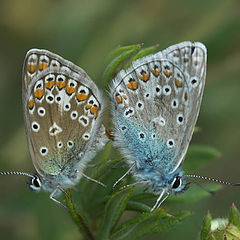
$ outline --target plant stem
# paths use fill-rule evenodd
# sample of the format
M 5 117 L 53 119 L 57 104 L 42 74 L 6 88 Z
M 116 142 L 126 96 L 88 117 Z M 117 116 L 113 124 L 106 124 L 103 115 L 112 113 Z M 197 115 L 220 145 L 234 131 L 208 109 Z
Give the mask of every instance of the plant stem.
M 82 216 L 77 212 L 74 206 L 72 201 L 72 197 L 71 190 L 69 189 L 67 189 L 66 193 L 67 191 L 68 197 L 65 193 L 66 205 L 67 207 L 72 219 L 78 227 L 80 232 L 84 235 L 87 240 L 95 240 L 95 239 L 86 222 Z

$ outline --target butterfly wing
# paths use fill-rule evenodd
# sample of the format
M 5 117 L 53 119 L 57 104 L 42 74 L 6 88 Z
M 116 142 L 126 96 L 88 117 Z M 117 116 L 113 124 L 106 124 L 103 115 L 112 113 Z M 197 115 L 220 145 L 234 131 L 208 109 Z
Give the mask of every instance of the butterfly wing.
M 173 46 L 165 50 L 138 60 L 133 63 L 131 68 L 126 71 L 121 71 L 114 80 L 111 89 L 111 94 L 113 101 L 113 106 L 112 110 L 115 127 L 115 135 L 117 143 L 128 157 L 130 164 L 137 161 L 139 165 L 145 167 L 150 166 L 154 166 L 165 169 L 169 173 L 174 172 L 180 165 L 186 153 L 193 131 L 199 111 L 205 81 L 206 67 L 206 48 L 200 43 L 185 42 Z
M 29 148 L 33 163 L 37 171 L 41 175 L 46 174 L 57 175 L 66 168 L 71 169 L 79 165 L 77 168 L 83 168 L 86 162 L 91 160 L 97 149 L 102 147 L 105 143 L 105 138 L 99 121 L 103 106 L 103 101 L 100 93 L 97 87 L 84 70 L 70 62 L 57 55 L 45 50 L 32 49 L 26 55 L 23 70 L 23 104 L 25 121 L 25 125 Z M 96 143 L 98 146 L 94 150 Z
M 183 99 L 183 104 L 185 101 L 186 105 L 183 109 L 185 113 L 186 117 L 186 125 L 184 129 L 184 135 L 181 148 L 180 157 L 179 159 L 175 159 L 173 166 L 175 166 L 172 170 L 173 173 L 181 164 L 184 159 L 190 140 L 191 140 L 195 125 L 198 117 L 204 89 L 205 84 L 207 61 L 207 49 L 202 43 L 198 42 L 193 43 L 189 42 L 182 42 L 182 43 L 174 45 L 166 49 L 163 54 L 173 61 L 173 63 L 180 67 L 180 68 L 186 76 L 185 79 L 185 83 L 187 87 L 186 91 L 182 97 Z M 177 82 L 177 76 L 175 80 Z

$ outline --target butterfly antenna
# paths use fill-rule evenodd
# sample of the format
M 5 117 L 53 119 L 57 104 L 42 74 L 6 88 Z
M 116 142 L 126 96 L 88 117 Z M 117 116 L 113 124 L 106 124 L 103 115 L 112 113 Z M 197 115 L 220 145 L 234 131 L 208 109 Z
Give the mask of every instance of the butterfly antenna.
M 26 176 L 31 178 L 35 178 L 34 177 L 32 174 L 24 172 L 21 172 L 17 171 L 18 172 L 13 171 L 9 171 L 5 172 L 0 172 L 0 175 L 15 175 Z
M 190 178 L 196 178 L 200 179 L 214 182 L 226 185 L 236 186 L 240 186 L 240 183 L 233 183 L 229 182 L 216 179 L 204 176 L 192 175 L 185 175 L 185 177 Z

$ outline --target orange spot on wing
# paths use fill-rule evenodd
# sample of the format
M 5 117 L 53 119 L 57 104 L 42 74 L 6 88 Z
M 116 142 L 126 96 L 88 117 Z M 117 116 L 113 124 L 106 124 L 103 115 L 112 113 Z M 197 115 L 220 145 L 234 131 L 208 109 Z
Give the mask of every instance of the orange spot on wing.
M 76 91 L 76 88 L 72 87 L 71 88 L 68 84 L 66 90 L 66 91 L 68 95 L 70 95 Z
M 78 101 L 83 101 L 87 99 L 87 95 L 83 93 L 77 93 L 77 95 L 76 96 Z
M 182 82 L 181 81 L 176 79 L 175 82 L 176 86 L 178 87 L 182 87 Z
M 28 64 L 27 67 L 27 71 L 31 74 L 33 74 L 36 70 L 36 64 L 32 65 L 34 64 Z
M 37 89 L 35 92 L 35 97 L 40 100 L 42 98 L 43 94 L 43 89 Z
M 115 99 L 118 104 L 122 103 L 122 97 L 119 95 L 115 97 Z
M 185 93 L 184 96 L 185 101 L 189 100 L 188 99 L 188 93 Z
M 139 78 L 145 82 L 149 80 L 149 75 L 145 73 L 143 73 L 141 77 Z
M 93 106 L 92 108 L 91 106 L 90 112 L 93 114 L 97 112 L 98 108 L 97 106 Z
M 29 109 L 32 110 L 34 106 L 34 101 L 35 100 L 31 99 L 28 104 Z
M 127 97 L 124 93 L 122 96 L 126 101 Z
M 132 79 L 131 79 L 127 85 L 128 88 L 134 90 L 136 90 L 138 87 L 138 83 Z
M 60 90 L 66 86 L 66 81 L 58 81 L 60 82 L 56 82 L 56 84 L 59 90 Z
M 50 81 L 45 83 L 45 87 L 50 90 L 51 90 L 55 83 L 55 81 Z
M 47 68 L 49 66 L 45 63 L 40 63 L 38 67 L 40 71 L 41 71 Z
M 92 106 L 93 105 L 87 104 L 85 107 L 86 110 L 90 109 Z
M 173 74 L 171 72 L 166 70 L 167 71 L 164 71 L 165 76 L 169 77 Z
M 155 69 L 150 71 L 154 74 L 153 75 L 157 77 L 159 75 L 159 71 Z
M 95 115 L 95 120 L 98 116 L 98 110 Z

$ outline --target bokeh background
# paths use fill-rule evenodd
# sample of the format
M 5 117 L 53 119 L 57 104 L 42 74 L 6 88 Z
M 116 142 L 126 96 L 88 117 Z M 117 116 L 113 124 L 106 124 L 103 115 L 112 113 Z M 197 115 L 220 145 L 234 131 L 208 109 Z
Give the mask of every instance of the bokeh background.
M 34 171 L 28 152 L 24 128 L 21 100 L 21 75 L 23 59 L 27 50 L 34 47 L 48 49 L 81 66 L 92 77 L 99 87 L 103 87 L 102 74 L 105 66 L 104 62 L 109 52 L 114 48 L 120 45 L 143 43 L 148 46 L 158 43 L 161 49 L 178 42 L 186 40 L 203 42 L 208 47 L 208 59 L 207 80 L 199 119 L 197 125 L 202 130 L 194 135 L 192 142 L 214 147 L 221 152 L 221 157 L 197 173 L 231 181 L 240 181 L 240 27 L 240 2 L 236 0 L 198 0 L 194 1 L 190 0 L 121 0 L 117 1 L 109 0 L 67 0 L 44 0 L 40 1 L 28 0 L 0 0 L 0 160 L 0 170 L 17 170 Z M 50 201 L 47 193 L 34 194 L 25 187 L 25 178 L 0 176 L 0 239 L 21 239 L 28 240 L 53 239 L 64 240 L 81 239 L 77 229 L 66 212 Z M 210 210 L 213 216 L 226 216 L 233 201 L 240 209 L 240 188 L 225 187 L 214 196 L 211 196 L 197 203 L 182 205 L 180 208 L 193 211 L 193 215 L 167 233 L 162 234 L 158 239 L 198 239 L 202 219 L 206 211 Z M 156 236 L 148 239 L 156 239 Z

